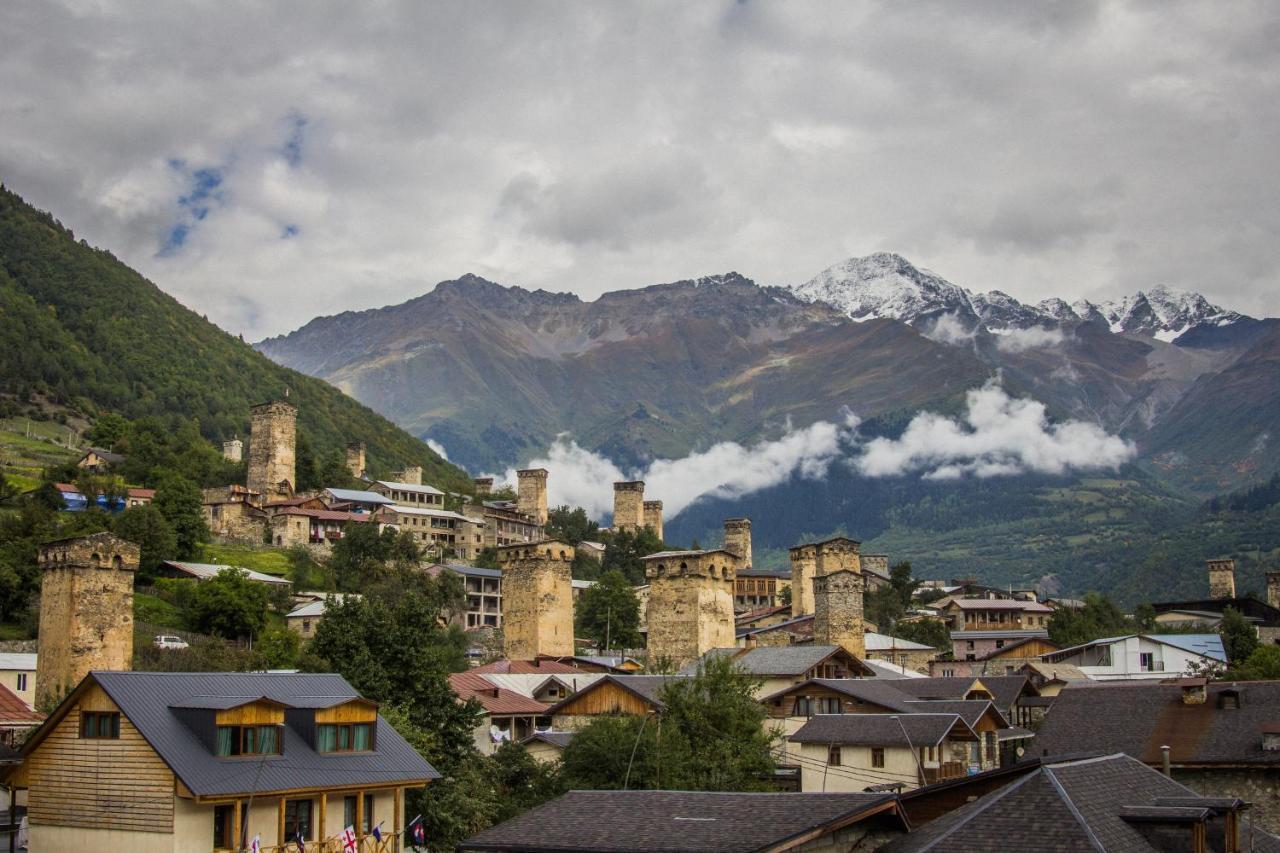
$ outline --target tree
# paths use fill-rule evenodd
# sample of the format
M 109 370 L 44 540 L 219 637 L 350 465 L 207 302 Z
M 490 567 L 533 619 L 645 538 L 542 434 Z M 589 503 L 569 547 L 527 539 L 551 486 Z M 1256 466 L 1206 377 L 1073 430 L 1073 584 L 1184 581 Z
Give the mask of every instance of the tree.
M 1225 607 L 1218 630 L 1230 664 L 1234 665 L 1246 661 L 1258 647 L 1257 631 L 1234 607 Z
M 166 472 L 158 479 L 155 497 L 152 504 L 167 520 L 176 537 L 176 558 L 188 559 L 196 555 L 200 543 L 208 540 L 208 531 L 203 515 L 201 491 L 192 481 L 174 472 Z
M 474 566 L 482 568 L 499 569 L 500 566 L 497 560 L 497 549 L 494 547 L 485 547 L 478 552 L 473 562 Z
M 266 667 L 281 669 L 295 667 L 298 661 L 301 644 L 298 633 L 286 627 L 268 627 L 255 642 L 255 650 L 261 655 Z
M 1054 643 L 1064 647 L 1077 645 L 1101 638 L 1135 632 L 1135 625 L 1107 596 L 1094 592 L 1088 592 L 1084 598 L 1084 605 L 1081 609 L 1059 608 L 1051 615 L 1048 626 L 1049 636 Z
M 948 656 L 952 654 L 953 648 L 949 630 L 944 623 L 935 619 L 923 619 L 913 622 L 899 622 L 893 626 L 892 635 L 907 640 L 924 644 L 936 649 L 941 655 Z
M 641 557 L 664 550 L 665 545 L 649 527 L 634 531 L 623 531 L 611 534 L 607 539 L 605 552 L 602 562 L 602 571 L 618 570 L 622 572 L 630 583 L 637 585 L 645 583 L 645 569 Z
M 96 446 L 110 449 L 125 436 L 129 427 L 129 421 L 121 415 L 113 412 L 106 412 L 99 416 L 85 437 Z
M 615 569 L 604 573 L 595 585 L 583 591 L 575 606 L 575 635 L 591 640 L 599 649 L 622 648 L 637 648 L 641 642 L 639 630 L 639 602 L 634 590 L 622 573 Z
M 599 525 L 589 517 L 583 507 L 570 507 L 562 505 L 549 511 L 548 520 L 544 529 L 547 537 L 575 545 L 585 540 L 592 540 L 599 535 Z
M 344 536 L 335 543 L 328 565 L 333 570 L 338 589 L 342 591 L 358 591 L 384 577 L 391 567 L 413 565 L 419 560 L 420 551 L 409 532 L 399 533 L 390 527 L 379 531 L 376 524 L 353 522 L 346 526 Z
M 1272 645 L 1259 645 L 1240 665 L 1232 667 L 1229 677 L 1240 680 L 1280 680 L 1280 646 Z
M 207 581 L 196 582 L 188 607 L 188 619 L 195 630 L 229 639 L 253 636 L 261 632 L 265 623 L 268 600 L 268 589 L 261 583 L 250 580 L 247 571 L 229 566 Z
M 512 742 L 504 742 L 486 762 L 496 796 L 497 807 L 492 822 L 502 822 L 561 794 L 566 790 L 561 774 L 557 765 L 537 761 L 528 752 L 523 745 Z
M 162 560 L 176 559 L 178 554 L 178 542 L 176 533 L 163 513 L 152 504 L 128 508 L 117 517 L 113 526 L 116 534 L 140 546 L 140 559 L 137 582 L 144 584 L 149 583 L 155 576 L 156 570 Z

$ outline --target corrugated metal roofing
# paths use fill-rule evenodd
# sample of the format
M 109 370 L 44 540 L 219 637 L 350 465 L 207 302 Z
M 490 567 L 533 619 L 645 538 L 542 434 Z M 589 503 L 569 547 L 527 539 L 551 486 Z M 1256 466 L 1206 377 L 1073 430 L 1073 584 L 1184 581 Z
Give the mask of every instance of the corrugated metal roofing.
M 201 580 L 208 580 L 229 569 L 238 569 L 247 573 L 248 577 L 252 581 L 282 586 L 291 586 L 291 582 L 287 579 L 250 570 L 246 568 L 224 564 L 210 564 L 174 561 L 163 561 L 161 565 L 168 566 Z
M 37 664 L 37 653 L 0 653 L 0 670 L 35 671 Z
M 393 504 L 393 500 L 381 494 L 372 491 L 332 488 L 324 490 L 335 499 L 341 501 L 360 503 L 385 504 Z
M 912 713 L 899 715 L 867 714 L 835 714 L 814 716 L 789 738 L 791 742 L 873 746 L 911 746 L 915 747 L 937 745 L 957 726 L 970 737 L 974 735 L 958 714 L 936 714 Z
M 386 488 L 394 490 L 437 495 L 443 496 L 443 492 L 428 485 L 403 483 L 392 481 L 376 481 L 377 484 Z
M 252 760 L 217 757 L 173 711 L 171 707 L 195 695 L 265 696 L 286 705 L 298 706 L 321 697 L 348 700 L 359 695 L 339 674 L 95 672 L 90 674 L 184 784 L 197 796 L 243 795 L 308 787 L 354 788 L 363 785 L 424 782 L 440 776 L 382 717 L 378 718 L 375 733 L 376 750 L 370 752 L 318 754 L 300 733 L 285 725 L 281 755 Z

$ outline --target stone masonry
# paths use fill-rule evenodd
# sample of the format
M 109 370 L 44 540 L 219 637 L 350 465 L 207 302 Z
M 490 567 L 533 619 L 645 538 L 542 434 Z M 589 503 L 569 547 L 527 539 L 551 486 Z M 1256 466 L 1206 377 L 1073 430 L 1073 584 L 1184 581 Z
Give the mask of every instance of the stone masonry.
M 517 511 L 535 519 L 539 526 L 544 526 L 548 519 L 547 481 L 549 472 L 544 468 L 517 470 L 518 487 L 517 492 Z
M 1207 560 L 1209 584 L 1209 597 L 1214 600 L 1236 598 L 1234 573 L 1235 571 L 1235 559 L 1227 559 Z
M 285 401 L 275 401 L 252 407 L 251 412 L 250 450 L 246 485 L 250 490 L 259 493 L 264 501 L 292 496 L 296 481 L 295 461 L 297 408 Z
M 643 501 L 643 510 L 644 526 L 651 528 L 659 540 L 662 540 L 664 535 L 663 520 L 663 502 L 659 500 Z
M 647 643 L 650 668 L 661 661 L 681 668 L 714 648 L 732 648 L 736 645 L 733 599 L 738 558 L 728 551 L 720 549 L 707 551 L 675 551 L 661 552 L 643 558 L 650 587 L 646 613 L 648 636 Z
M 1266 597 L 1267 603 L 1273 607 L 1280 608 L 1280 571 L 1268 571 L 1265 576 L 1266 582 Z
M 421 466 L 406 466 L 404 469 L 394 472 L 392 476 L 393 481 L 410 485 L 422 485 L 423 474 L 423 470 Z
M 813 580 L 816 572 L 817 546 L 812 544 L 806 544 L 791 548 L 789 552 L 791 565 L 792 616 L 797 617 L 814 613 Z
M 574 618 L 571 577 L 571 567 L 575 554 L 573 546 L 554 540 L 500 547 L 497 551 L 499 565 L 502 571 L 502 621 L 505 657 L 514 660 L 531 660 L 539 655 L 570 656 L 574 654 Z
M 358 479 L 363 478 L 366 473 L 366 445 L 362 442 L 353 442 L 346 445 L 346 465 L 352 477 Z
M 818 645 L 838 645 L 859 659 L 866 658 L 865 639 L 865 629 L 863 621 L 863 579 L 861 574 L 844 568 L 839 568 L 833 572 L 819 575 L 814 580 L 815 609 L 814 614 L 813 642 Z
M 613 530 L 618 531 L 637 531 L 645 525 L 644 508 L 644 481 L 639 481 L 614 482 Z
M 35 703 L 42 709 L 51 709 L 92 670 L 130 670 L 133 651 L 133 584 L 140 557 L 139 546 L 107 532 L 52 542 L 41 546 L 38 558 L 42 579 Z
M 750 518 L 733 518 L 724 521 L 724 548 L 739 558 L 741 568 L 748 568 L 753 565 L 751 523 Z
M 243 457 L 243 443 L 239 438 L 235 438 L 223 442 L 223 456 L 227 461 L 236 462 L 242 461 Z
M 473 481 L 476 497 L 480 498 L 484 498 L 492 493 L 494 481 L 494 477 L 483 477 L 481 478 L 475 478 Z

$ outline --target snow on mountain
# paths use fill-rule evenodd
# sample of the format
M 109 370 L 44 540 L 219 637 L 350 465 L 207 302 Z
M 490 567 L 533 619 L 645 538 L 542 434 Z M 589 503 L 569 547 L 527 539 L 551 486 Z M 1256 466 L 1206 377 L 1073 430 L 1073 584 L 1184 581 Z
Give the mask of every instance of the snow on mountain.
M 1217 307 L 1198 293 L 1176 290 L 1162 285 L 1113 301 L 1096 304 L 1082 299 L 1070 304 L 1055 297 L 1030 306 L 1003 292 L 972 293 L 892 253 L 877 253 L 861 258 L 852 258 L 826 269 L 810 280 L 790 288 L 802 301 L 827 303 L 856 321 L 889 318 L 912 324 L 949 315 L 996 333 L 1071 322 L 1105 322 L 1114 333 L 1137 334 L 1171 342 L 1198 324 L 1227 325 L 1243 319 L 1243 315 Z

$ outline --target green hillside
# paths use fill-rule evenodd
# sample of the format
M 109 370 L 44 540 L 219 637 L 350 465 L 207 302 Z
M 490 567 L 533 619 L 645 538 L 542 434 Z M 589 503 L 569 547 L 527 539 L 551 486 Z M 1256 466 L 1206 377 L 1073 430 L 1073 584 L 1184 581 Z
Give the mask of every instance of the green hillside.
M 110 410 L 131 419 L 155 415 L 179 415 L 197 419 L 202 433 L 213 442 L 248 434 L 250 406 L 289 391 L 290 400 L 299 407 L 299 431 L 318 457 L 338 452 L 349 440 L 366 442 L 370 471 L 384 475 L 407 464 L 420 464 L 429 482 L 455 489 L 471 489 L 467 474 L 444 460 L 420 441 L 326 383 L 275 364 L 242 341 L 189 310 L 110 254 L 78 240 L 51 216 L 28 205 L 18 196 L 0 185 L 0 393 L 44 397 L 91 416 Z

